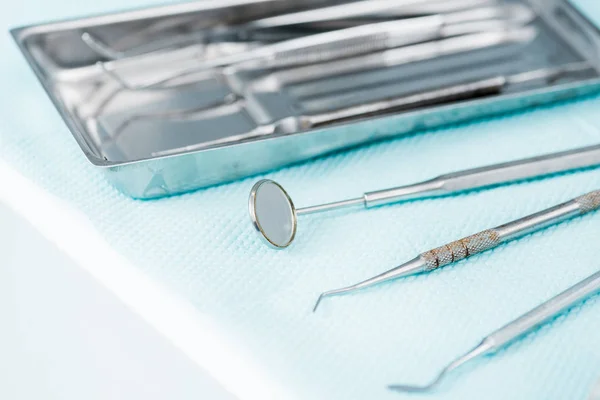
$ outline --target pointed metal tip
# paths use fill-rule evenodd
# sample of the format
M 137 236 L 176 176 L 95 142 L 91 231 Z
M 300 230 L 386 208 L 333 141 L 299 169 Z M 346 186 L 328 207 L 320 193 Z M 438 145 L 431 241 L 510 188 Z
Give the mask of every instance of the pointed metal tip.
M 392 391 L 398 392 L 409 393 L 418 393 L 425 392 L 431 390 L 432 386 L 429 385 L 425 386 L 400 385 L 389 385 L 387 388 Z
M 320 294 L 313 308 L 313 313 L 315 313 L 318 307 L 325 295 L 325 293 L 321 293 L 323 294 Z
M 120 52 L 113 49 L 107 45 L 95 36 L 88 32 L 83 32 L 80 37 L 83 42 L 93 51 L 101 56 L 114 60 L 119 59 L 123 57 L 123 53 Z
M 388 389 L 392 391 L 410 393 L 421 393 L 430 391 L 436 387 L 444 377 L 445 373 L 441 373 L 443 374 L 438 375 L 435 380 L 430 383 L 426 385 L 421 386 L 415 385 L 407 385 L 397 384 L 388 386 Z
M 437 387 L 447 374 L 450 371 L 454 369 L 462 363 L 460 362 L 455 365 L 452 364 L 443 369 L 435 378 L 434 380 L 427 384 L 422 386 L 416 385 L 407 385 L 399 384 L 389 385 L 388 389 L 392 391 L 407 393 L 421 393 L 428 392 L 432 390 Z
M 346 294 L 363 288 L 369 286 L 373 284 L 373 282 L 378 282 L 378 279 L 373 278 L 354 285 L 328 291 L 322 293 L 317 300 L 313 309 L 314 313 L 324 298 L 336 295 Z
M 315 312 L 320 304 L 324 298 L 339 294 L 345 293 L 352 290 L 355 287 L 351 286 L 345 288 L 337 289 L 329 291 L 323 292 L 318 298 L 313 309 L 313 313 Z
M 470 351 L 455 360 L 445 367 L 429 384 L 421 386 L 417 385 L 389 385 L 388 389 L 396 392 L 419 393 L 427 392 L 432 390 L 441 383 L 441 381 L 445 378 L 447 374 L 473 359 L 495 348 L 495 346 L 491 340 L 484 339 L 480 344 Z

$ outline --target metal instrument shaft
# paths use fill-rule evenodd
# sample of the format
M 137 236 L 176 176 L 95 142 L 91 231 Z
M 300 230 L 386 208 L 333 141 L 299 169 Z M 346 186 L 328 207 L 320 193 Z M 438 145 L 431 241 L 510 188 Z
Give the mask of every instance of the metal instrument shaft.
M 343 294 L 370 287 L 394 279 L 431 271 L 496 247 L 502 244 L 578 216 L 584 215 L 600 208 L 600 190 L 596 190 L 561 204 L 494 228 L 483 231 L 422 253 L 413 259 L 395 268 L 362 282 L 343 288 L 325 292 L 320 295 L 313 309 L 315 311 L 323 299 L 330 296 Z
M 434 380 L 425 386 L 411 385 L 390 385 L 388 389 L 403 392 L 425 392 L 431 390 L 437 386 L 447 374 L 476 357 L 492 353 L 524 336 L 585 299 L 600 292 L 600 271 L 599 271 L 516 319 L 485 337 L 479 345 L 464 355 L 458 358 L 445 367 Z
M 213 29 L 175 35 L 174 37 L 153 40 L 125 50 L 120 50 L 106 43 L 91 32 L 85 30 L 81 35 L 82 41 L 93 51 L 105 58 L 115 60 L 138 56 L 196 44 L 217 45 L 227 41 L 236 42 L 252 41 L 269 43 L 298 37 L 299 33 L 289 30 L 280 30 L 285 27 L 310 26 L 318 27 L 319 23 L 336 25 L 332 22 L 337 21 L 337 25 L 350 27 L 365 24 L 364 20 L 373 22 L 452 12 L 473 8 L 494 5 L 495 0 L 468 0 L 442 1 L 420 0 L 409 2 L 400 2 L 396 0 L 375 1 L 371 0 L 362 1 L 354 3 L 354 7 L 338 6 L 322 8 L 309 12 L 290 13 L 281 16 L 264 18 L 237 25 L 219 26 Z M 130 40 L 136 36 L 138 40 L 147 35 L 152 35 L 166 28 L 160 24 L 150 24 L 136 33 L 119 38 L 118 42 Z
M 445 174 L 429 180 L 405 186 L 364 193 L 362 197 L 324 204 L 300 208 L 296 210 L 297 215 L 309 214 L 339 209 L 349 206 L 362 205 L 366 208 L 370 208 L 398 202 L 451 195 L 456 193 L 520 181 L 600 165 L 600 144 L 586 147 L 503 163 L 497 164 Z
M 265 69 L 280 68 L 311 64 L 316 64 L 368 54 L 434 40 L 487 31 L 504 31 L 526 25 L 535 15 L 527 8 L 517 5 L 503 7 L 493 7 L 417 17 L 399 21 L 380 22 L 312 35 L 283 41 L 239 53 L 216 58 L 178 72 L 170 76 L 149 81 L 139 85 L 132 85 L 120 76 L 117 70 L 119 62 L 109 64 L 99 63 L 101 69 L 128 90 L 152 89 L 168 83 L 176 79 L 233 65 L 238 69 Z M 102 44 L 93 40 L 89 33 L 84 33 L 82 38 L 87 44 L 99 50 Z

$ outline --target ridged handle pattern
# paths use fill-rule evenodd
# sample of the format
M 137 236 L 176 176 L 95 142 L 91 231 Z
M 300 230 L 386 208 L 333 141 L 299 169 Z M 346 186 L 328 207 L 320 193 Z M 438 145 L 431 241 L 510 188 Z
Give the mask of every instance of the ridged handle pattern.
M 317 63 L 329 61 L 352 56 L 357 56 L 381 50 L 385 50 L 388 46 L 389 35 L 386 33 L 375 33 L 373 34 L 337 40 L 330 43 L 320 43 L 288 50 L 278 51 L 274 56 L 272 61 L 268 61 L 269 67 L 282 67 Z
M 581 196 L 576 198 L 575 200 L 580 206 L 580 213 L 585 214 L 589 212 L 595 211 L 600 209 L 600 189 Z
M 452 242 L 424 253 L 419 256 L 426 262 L 426 271 L 430 271 L 438 268 L 469 257 L 495 247 L 501 243 L 499 234 L 493 229 L 489 229 L 467 237 Z

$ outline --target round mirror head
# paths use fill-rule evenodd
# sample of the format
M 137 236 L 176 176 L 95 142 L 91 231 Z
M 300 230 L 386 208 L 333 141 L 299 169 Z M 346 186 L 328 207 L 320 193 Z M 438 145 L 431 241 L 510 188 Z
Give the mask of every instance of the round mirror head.
M 287 248 L 292 242 L 296 233 L 297 225 L 296 212 L 292 201 L 287 193 L 280 185 L 273 181 L 269 180 L 261 180 L 254 185 L 251 191 L 249 202 L 249 210 L 252 221 L 255 227 L 263 239 L 270 245 L 278 249 Z

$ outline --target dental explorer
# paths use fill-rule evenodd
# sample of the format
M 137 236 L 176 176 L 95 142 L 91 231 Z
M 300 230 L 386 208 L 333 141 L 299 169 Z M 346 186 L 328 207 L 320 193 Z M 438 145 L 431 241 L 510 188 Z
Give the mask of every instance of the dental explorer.
M 458 358 L 445 367 L 433 381 L 426 385 L 422 386 L 400 384 L 387 386 L 391 390 L 402 392 L 426 392 L 436 387 L 447 374 L 477 357 L 493 353 L 519 339 L 585 299 L 600 292 L 600 271 L 599 271 L 516 319 L 487 336 L 473 349 L 464 355 Z
M 419 255 L 413 259 L 395 268 L 362 282 L 343 288 L 324 292 L 318 298 L 313 309 L 313 313 L 324 298 L 335 295 L 347 293 L 376 285 L 394 279 L 432 271 L 442 267 L 491 249 L 526 235 L 573 218 L 587 214 L 600 209 L 600 190 L 596 190 L 566 202 L 497 227 L 480 232 L 427 251 Z
M 498 164 L 441 175 L 433 179 L 405 186 L 365 193 L 362 197 L 296 209 L 289 195 L 278 183 L 270 180 L 261 180 L 253 186 L 249 200 L 249 212 L 254 226 L 263 240 L 272 247 L 279 249 L 287 248 L 294 239 L 297 229 L 297 216 L 361 205 L 368 208 L 411 200 L 443 196 L 466 191 L 491 187 L 586 168 L 594 167 L 600 165 L 600 145 L 586 147 Z

